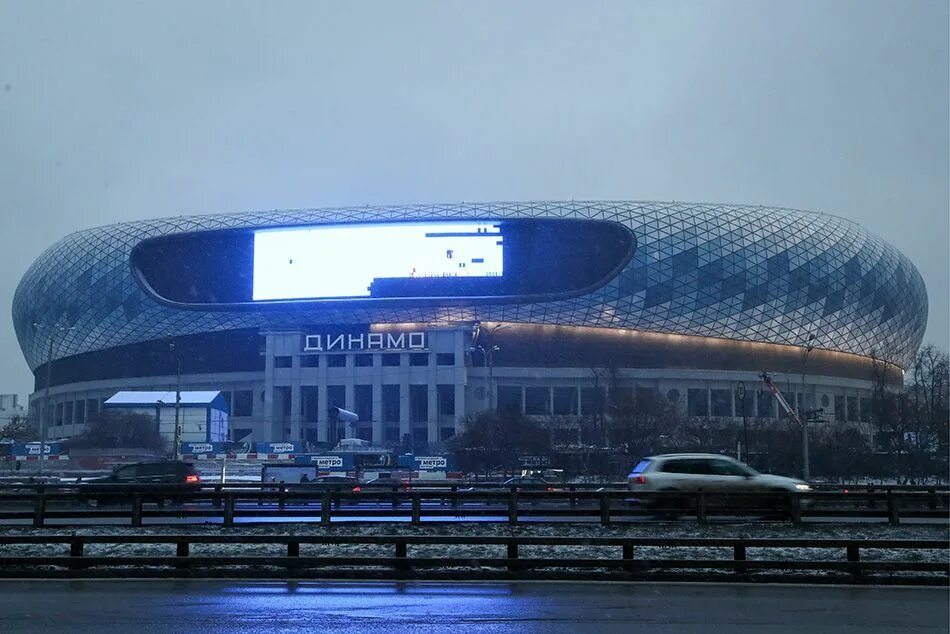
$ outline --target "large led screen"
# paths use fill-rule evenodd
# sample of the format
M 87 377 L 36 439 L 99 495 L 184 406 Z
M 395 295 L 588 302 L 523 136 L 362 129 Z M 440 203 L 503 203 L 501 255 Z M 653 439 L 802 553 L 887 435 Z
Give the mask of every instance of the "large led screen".
M 381 287 L 410 283 L 414 280 L 435 280 L 439 278 L 500 278 L 504 275 L 502 235 L 497 222 L 426 222 L 269 229 L 255 231 L 253 243 L 253 301 L 373 297 L 382 294 Z

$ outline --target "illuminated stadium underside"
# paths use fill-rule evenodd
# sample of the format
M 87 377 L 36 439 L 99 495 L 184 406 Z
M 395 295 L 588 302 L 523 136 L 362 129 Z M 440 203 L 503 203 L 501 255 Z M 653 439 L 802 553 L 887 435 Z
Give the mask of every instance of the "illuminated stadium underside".
M 752 391 L 755 417 L 776 418 L 774 403 L 759 399 L 759 372 L 770 371 L 793 399 L 825 410 L 828 419 L 864 419 L 878 358 L 886 361 L 890 380 L 899 381 L 926 328 L 927 297 L 919 274 L 907 258 L 880 238 L 841 218 L 796 210 L 705 204 L 571 201 L 285 211 L 176 218 L 120 224 L 73 233 L 43 253 L 24 276 L 14 296 L 13 317 L 19 342 L 36 379 L 32 406 L 41 405 L 48 359 L 52 349 L 51 415 L 53 437 L 75 434 L 102 399 L 121 389 L 168 389 L 180 364 L 184 389 L 219 389 L 227 392 L 236 437 L 333 443 L 342 432 L 387 445 L 405 437 L 435 447 L 461 428 L 464 417 L 497 405 L 518 406 L 527 414 L 582 421 L 591 415 L 591 391 L 604 388 L 605 368 L 614 374 L 613 389 L 648 390 L 675 401 L 685 414 L 728 421 L 740 415 L 732 395 L 739 380 Z M 357 411 L 362 421 L 351 430 L 334 430 L 326 411 L 333 405 Z

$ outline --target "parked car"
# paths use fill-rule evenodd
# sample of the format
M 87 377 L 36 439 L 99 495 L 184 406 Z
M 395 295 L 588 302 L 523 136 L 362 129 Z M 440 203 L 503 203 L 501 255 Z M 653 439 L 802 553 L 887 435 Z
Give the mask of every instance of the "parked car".
M 756 500 L 748 496 L 728 497 L 730 493 L 751 493 L 760 492 L 767 495 L 767 501 L 773 506 L 785 503 L 787 492 L 797 493 L 810 491 L 812 487 L 803 481 L 783 476 L 759 473 L 747 465 L 727 456 L 712 454 L 667 454 L 645 458 L 638 463 L 627 477 L 628 489 L 636 493 L 672 493 L 709 492 L 713 494 L 707 501 L 714 505 L 727 506 L 755 505 Z M 670 497 L 652 496 L 643 500 L 633 498 L 633 502 L 643 502 L 647 505 L 672 511 L 680 510 L 690 501 L 672 494 Z
M 557 490 L 552 483 L 538 476 L 517 476 L 509 479 L 502 483 L 501 488 L 507 490 L 515 489 L 517 491 L 553 491 Z
M 329 492 L 333 493 L 342 492 L 352 492 L 357 490 L 360 485 L 358 480 L 354 477 L 338 475 L 327 475 L 300 482 L 300 488 L 322 492 Z
M 355 492 L 361 492 L 398 491 L 409 492 L 413 489 L 409 481 L 389 477 L 378 477 L 360 484 L 352 490 Z

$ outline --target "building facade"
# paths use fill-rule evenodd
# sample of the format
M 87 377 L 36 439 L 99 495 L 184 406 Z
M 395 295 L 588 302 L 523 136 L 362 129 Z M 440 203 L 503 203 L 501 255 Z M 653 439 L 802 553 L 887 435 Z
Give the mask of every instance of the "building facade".
M 610 391 L 651 392 L 675 403 L 684 415 L 728 421 L 780 415 L 758 374 L 768 370 L 791 403 L 822 410 L 829 422 L 867 420 L 871 388 L 882 370 L 894 382 L 913 358 L 926 327 L 927 297 L 920 275 L 903 253 L 853 223 L 833 216 L 787 209 L 705 204 L 576 201 L 312 210 L 187 217 L 120 224 L 78 232 L 51 246 L 28 270 L 15 293 L 13 313 L 18 340 L 36 379 L 30 409 L 48 417 L 51 438 L 75 435 L 104 400 L 120 390 L 222 390 L 235 440 L 333 442 L 350 435 L 384 445 L 407 440 L 435 448 L 462 429 L 466 416 L 495 407 L 516 409 L 548 421 L 556 441 L 571 443 L 589 419 L 601 413 Z M 337 424 L 330 408 L 341 407 L 359 414 L 356 425 Z M 747 388 L 744 402 L 735 395 L 740 381 Z

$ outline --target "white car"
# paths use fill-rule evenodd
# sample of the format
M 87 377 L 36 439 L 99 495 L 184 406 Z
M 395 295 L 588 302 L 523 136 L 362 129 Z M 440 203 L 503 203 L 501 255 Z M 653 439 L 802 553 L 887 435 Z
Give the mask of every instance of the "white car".
M 730 457 L 714 454 L 691 453 L 687 454 L 667 454 L 645 458 L 638 463 L 627 477 L 629 490 L 636 492 L 686 492 L 709 491 L 726 493 L 737 492 L 774 492 L 781 491 L 806 492 L 812 490 L 808 484 L 798 479 L 775 475 L 758 473 L 750 467 Z

